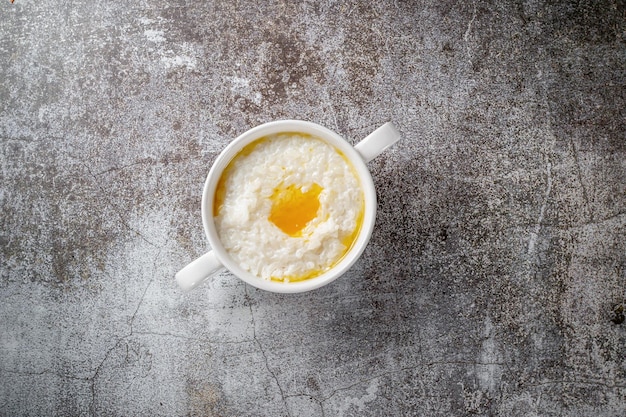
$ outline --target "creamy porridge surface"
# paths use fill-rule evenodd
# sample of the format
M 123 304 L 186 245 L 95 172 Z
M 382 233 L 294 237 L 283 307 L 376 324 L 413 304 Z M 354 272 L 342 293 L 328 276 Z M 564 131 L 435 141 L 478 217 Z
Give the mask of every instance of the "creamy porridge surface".
M 260 278 L 284 281 L 296 281 L 313 277 L 323 273 L 339 261 L 350 247 L 358 232 L 363 214 L 364 198 L 360 183 L 353 167 L 338 150 L 320 139 L 300 133 L 282 133 L 262 138 L 247 146 L 236 156 L 223 173 L 217 188 L 214 204 L 215 223 L 222 243 L 232 258 L 246 270 Z

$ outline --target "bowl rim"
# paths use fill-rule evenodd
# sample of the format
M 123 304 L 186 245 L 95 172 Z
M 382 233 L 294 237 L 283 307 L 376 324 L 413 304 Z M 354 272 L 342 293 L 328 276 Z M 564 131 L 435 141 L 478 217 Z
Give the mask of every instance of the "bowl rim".
M 370 239 L 375 222 L 377 203 L 375 187 L 370 172 L 361 156 L 352 145 L 339 135 L 331 130 L 312 122 L 297 120 L 277 120 L 257 126 L 245 132 L 232 141 L 217 157 L 207 175 L 204 185 L 201 206 L 202 220 L 205 233 L 212 249 L 219 260 L 231 273 L 245 282 L 257 288 L 278 293 L 296 293 L 308 291 L 319 288 L 332 282 L 342 275 L 359 259 Z M 213 219 L 214 196 L 218 181 L 231 160 L 247 145 L 266 136 L 284 132 L 295 132 L 309 134 L 322 140 L 332 145 L 344 154 L 356 171 L 364 194 L 364 211 L 362 223 L 357 237 L 351 248 L 332 268 L 318 276 L 297 282 L 279 282 L 260 278 L 245 270 L 236 262 L 229 255 L 219 239 Z

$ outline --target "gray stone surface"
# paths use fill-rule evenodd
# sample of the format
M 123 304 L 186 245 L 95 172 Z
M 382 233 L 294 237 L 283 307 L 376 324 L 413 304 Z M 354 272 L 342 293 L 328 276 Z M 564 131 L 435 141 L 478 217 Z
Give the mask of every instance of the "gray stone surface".
M 623 1 L 572 2 L 330 1 L 51 1 L 5 0 L 0 7 L 0 416 L 94 415 L 99 416 L 452 416 L 622 416 L 626 414 L 626 326 L 618 310 L 626 298 L 626 7 Z M 405 139 L 369 164 L 380 196 L 376 229 L 362 259 L 341 279 L 322 289 L 299 295 L 281 295 L 255 290 L 224 272 L 194 293 L 182 295 L 172 277 L 184 264 L 208 250 L 199 215 L 201 186 L 214 158 L 235 136 L 262 122 L 285 118 L 309 119 L 335 130 L 354 143 L 386 120 L 394 120 Z

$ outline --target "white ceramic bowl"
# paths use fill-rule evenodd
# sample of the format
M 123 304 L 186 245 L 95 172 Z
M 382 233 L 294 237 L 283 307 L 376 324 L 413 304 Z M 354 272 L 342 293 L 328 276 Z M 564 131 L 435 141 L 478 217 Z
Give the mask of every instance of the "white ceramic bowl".
M 177 273 L 176 279 L 180 287 L 186 291 L 192 289 L 218 271 L 225 268 L 248 284 L 264 290 L 282 293 L 294 293 L 308 291 L 321 287 L 335 280 L 348 270 L 362 254 L 371 236 L 375 222 L 377 202 L 374 184 L 366 163 L 401 138 L 398 132 L 389 122 L 382 126 L 354 147 L 335 132 L 314 123 L 296 120 L 281 120 L 267 123 L 256 127 L 242 134 L 227 146 L 215 161 L 205 181 L 202 200 L 202 216 L 204 229 L 212 250 L 194 261 Z M 235 156 L 247 145 L 260 138 L 282 132 L 298 132 L 312 135 L 329 143 L 343 153 L 356 170 L 364 195 L 364 215 L 358 236 L 352 246 L 339 262 L 329 270 L 316 277 L 296 282 L 279 282 L 260 278 L 245 270 L 231 258 L 221 243 L 215 226 L 213 214 L 214 196 L 218 182 L 224 170 Z

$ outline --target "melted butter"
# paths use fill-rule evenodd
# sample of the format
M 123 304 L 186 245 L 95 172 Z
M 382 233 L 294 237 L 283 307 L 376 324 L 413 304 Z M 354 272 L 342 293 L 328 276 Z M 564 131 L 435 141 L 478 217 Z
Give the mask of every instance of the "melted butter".
M 323 189 L 319 184 L 313 183 L 306 191 L 302 191 L 302 187 L 292 184 L 287 186 L 281 185 L 275 189 L 271 197 L 272 205 L 268 220 L 270 221 L 288 235 L 292 237 L 298 237 L 302 236 L 302 231 L 310 221 L 316 217 L 320 206 L 319 195 Z
M 362 225 L 364 216 L 364 202 L 361 200 L 361 206 L 356 219 L 356 225 L 353 231 L 342 239 L 342 244 L 344 245 L 344 249 L 340 256 L 330 265 L 326 268 L 322 269 L 313 269 L 301 275 L 278 277 L 271 277 L 272 281 L 285 283 L 302 281 L 316 277 L 331 269 L 340 262 L 351 249 L 356 241 Z
M 225 184 L 226 180 L 226 175 L 222 175 L 218 181 L 214 198 L 213 211 L 213 217 L 218 216 L 221 208 L 225 199 L 226 192 L 226 188 Z
M 285 276 L 280 278 L 276 277 L 272 277 L 270 278 L 272 281 L 284 283 L 293 282 L 297 282 L 306 280 L 312 278 L 314 278 L 320 275 L 330 269 L 330 266 L 329 268 L 322 270 L 313 269 L 304 274 L 296 276 Z

